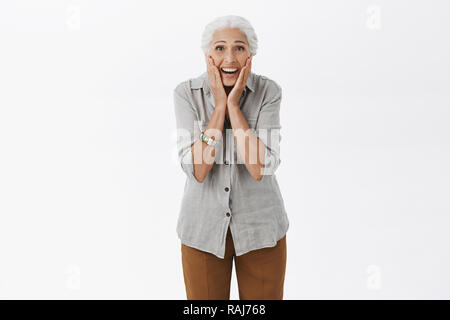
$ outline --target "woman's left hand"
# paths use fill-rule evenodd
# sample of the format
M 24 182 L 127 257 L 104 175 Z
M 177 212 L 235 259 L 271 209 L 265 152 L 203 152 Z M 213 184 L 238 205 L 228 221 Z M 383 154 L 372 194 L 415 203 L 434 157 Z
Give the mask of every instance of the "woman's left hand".
M 247 83 L 248 78 L 251 72 L 252 55 L 247 58 L 245 66 L 242 68 L 237 80 L 233 88 L 229 94 L 227 100 L 227 108 L 230 107 L 237 107 L 239 104 L 240 99 L 242 95 L 242 93 Z

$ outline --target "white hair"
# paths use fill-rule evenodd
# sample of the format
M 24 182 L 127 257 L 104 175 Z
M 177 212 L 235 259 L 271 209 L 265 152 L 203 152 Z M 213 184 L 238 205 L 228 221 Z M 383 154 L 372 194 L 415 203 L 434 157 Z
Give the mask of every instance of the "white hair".
M 207 24 L 203 32 L 201 40 L 201 48 L 205 54 L 208 52 L 210 43 L 212 40 L 213 35 L 215 31 L 230 27 L 231 28 L 238 28 L 246 35 L 249 46 L 249 51 L 252 56 L 256 55 L 257 50 L 258 46 L 258 39 L 256 34 L 253 28 L 248 20 L 240 16 L 232 15 L 228 15 L 226 16 L 222 16 L 215 19 L 211 22 Z

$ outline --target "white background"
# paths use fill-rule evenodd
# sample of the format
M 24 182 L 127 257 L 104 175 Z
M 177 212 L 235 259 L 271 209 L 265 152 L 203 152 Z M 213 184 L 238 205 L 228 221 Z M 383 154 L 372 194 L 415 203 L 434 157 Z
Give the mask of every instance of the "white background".
M 450 298 L 450 126 L 450 0 L 380 1 L 152 1 L 1 0 L 0 5 L 0 298 L 106 298 L 185 299 L 180 247 L 175 228 L 186 177 L 176 159 L 175 123 L 172 93 L 178 83 L 207 71 L 199 42 L 204 26 L 218 15 L 237 14 L 250 20 L 259 38 L 259 50 L 253 61 L 253 72 L 268 76 L 283 87 L 281 162 L 277 175 L 291 225 L 287 235 L 288 258 L 284 299 L 349 299 Z M 233 269 L 232 299 L 238 299 L 236 277 Z

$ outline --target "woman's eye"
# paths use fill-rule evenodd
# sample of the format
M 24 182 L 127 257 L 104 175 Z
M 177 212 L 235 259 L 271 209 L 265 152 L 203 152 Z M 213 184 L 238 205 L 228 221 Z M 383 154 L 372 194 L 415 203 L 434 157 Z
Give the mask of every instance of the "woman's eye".
M 215 49 L 220 51 L 224 51 L 223 50 L 219 50 L 219 49 L 223 49 L 223 46 L 217 46 Z M 245 47 L 240 46 L 236 48 L 240 49 L 240 51 L 244 51 L 245 49 Z

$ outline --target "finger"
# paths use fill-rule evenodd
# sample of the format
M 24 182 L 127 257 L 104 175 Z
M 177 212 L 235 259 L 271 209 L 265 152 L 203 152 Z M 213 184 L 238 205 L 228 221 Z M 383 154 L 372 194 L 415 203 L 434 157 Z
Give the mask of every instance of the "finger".
M 245 64 L 241 71 L 241 75 L 243 72 L 244 79 L 247 75 L 248 69 L 249 58 L 248 56 L 245 62 Z
M 244 67 L 241 71 L 238 77 L 237 82 L 237 86 L 240 87 L 241 87 L 243 83 L 243 79 L 246 72 L 246 68 L 248 67 Z
M 217 68 L 214 63 L 214 62 L 211 57 L 210 60 L 213 76 L 213 80 L 215 84 L 216 85 L 217 85 L 218 77 L 220 77 L 220 75 L 218 75 Z
M 249 63 L 247 67 L 246 66 L 246 71 L 245 78 L 244 77 L 245 84 L 244 84 L 245 86 L 248 79 L 251 71 L 251 60 L 249 60 Z
M 246 68 L 246 72 L 243 79 L 244 85 L 243 83 L 244 87 L 245 87 L 247 80 L 249 76 L 249 70 L 250 70 L 248 66 Z
M 211 56 L 212 65 L 213 63 L 213 68 L 215 76 L 216 83 L 218 86 L 222 85 L 222 82 L 219 69 L 215 64 L 213 59 L 212 58 Z
M 209 58 L 206 54 L 205 56 L 205 60 L 207 68 L 208 73 L 212 72 L 211 71 L 211 68 Z
M 208 57 L 208 58 L 210 66 L 211 72 L 211 79 L 213 83 L 217 83 L 217 74 L 215 69 L 216 69 L 214 62 L 211 56 Z
M 213 69 L 214 69 L 218 71 L 218 68 L 215 64 L 214 59 L 213 61 L 212 57 L 210 57 L 211 65 L 212 63 Z
M 215 68 L 217 68 L 217 66 L 215 64 L 214 59 L 210 56 L 211 65 Z
M 210 69 L 211 66 L 210 61 L 210 56 L 209 55 L 205 55 L 205 60 L 207 64 L 207 65 Z
M 208 65 L 209 65 L 208 69 L 209 81 L 211 85 L 214 85 L 215 81 L 215 77 L 216 77 L 213 69 L 209 61 L 208 60 Z
M 247 72 L 247 77 L 249 76 L 251 72 L 252 60 L 252 56 L 249 57 Z

